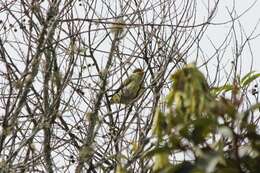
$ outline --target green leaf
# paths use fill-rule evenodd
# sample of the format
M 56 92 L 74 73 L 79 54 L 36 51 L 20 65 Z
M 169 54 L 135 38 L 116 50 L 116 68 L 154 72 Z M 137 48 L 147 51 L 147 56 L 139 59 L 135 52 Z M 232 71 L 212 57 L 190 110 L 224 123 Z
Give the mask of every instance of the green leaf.
M 159 108 L 157 108 L 153 121 L 152 126 L 152 131 L 155 137 L 156 136 L 160 141 L 163 136 L 164 130 L 166 129 L 167 125 L 165 121 L 165 117 L 163 113 L 161 112 Z
M 240 81 L 240 83 L 244 83 L 244 82 L 248 77 L 254 73 L 255 73 L 255 71 L 251 71 L 245 75 Z
M 185 160 L 182 164 L 176 165 L 172 171 L 174 173 L 193 173 L 194 171 L 195 166 L 191 163 L 186 161 Z
M 232 90 L 233 89 L 233 85 L 229 84 L 225 84 L 225 85 L 217 87 L 215 87 L 211 88 L 211 93 L 215 94 L 216 95 L 221 94 L 219 93 L 224 93 Z
M 206 141 L 207 136 L 212 132 L 215 127 L 216 122 L 209 118 L 198 118 L 198 119 L 192 122 L 192 123 L 194 126 L 194 128 L 191 134 L 191 140 L 197 145 Z
M 259 77 L 260 77 L 260 73 L 253 74 L 256 72 L 253 71 L 251 72 L 250 72 L 244 76 L 241 80 L 241 85 L 242 87 L 246 87 L 253 81 Z
M 161 147 L 158 147 L 153 149 L 149 151 L 144 154 L 144 157 L 151 157 L 157 154 L 164 153 L 170 153 L 171 151 L 171 149 L 169 147 L 165 146 Z
M 153 160 L 154 160 L 153 171 L 156 172 L 166 170 L 164 169 L 170 166 L 169 159 L 169 154 L 165 152 L 163 153 L 159 153 L 154 155 Z
M 205 171 L 205 173 L 211 173 L 215 171 L 216 169 L 217 171 L 217 165 L 221 164 L 225 164 L 225 161 L 223 157 L 222 153 L 217 152 L 213 151 L 208 151 L 206 152 L 197 160 L 196 164 L 198 167 L 199 168 Z
M 242 156 L 241 160 L 243 164 L 243 168 L 247 170 L 247 172 L 254 173 L 259 173 L 259 166 L 260 160 L 260 156 L 256 157 L 257 158 L 252 158 L 252 157 L 248 155 L 243 157 Z
M 174 101 L 174 97 L 175 95 L 173 90 L 171 90 L 167 96 L 166 99 L 168 108 L 169 107 L 171 107 Z
M 215 172 L 218 173 L 237 173 L 240 171 L 235 168 L 231 167 L 226 167 L 228 168 L 220 168 Z

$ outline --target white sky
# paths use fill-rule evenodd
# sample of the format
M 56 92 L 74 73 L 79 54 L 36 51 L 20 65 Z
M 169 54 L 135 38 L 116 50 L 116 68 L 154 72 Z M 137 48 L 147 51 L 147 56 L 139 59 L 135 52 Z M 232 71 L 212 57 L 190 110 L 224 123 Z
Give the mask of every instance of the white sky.
M 260 15 L 260 1 L 258 0 L 221 0 L 218 10 L 217 15 L 213 22 L 219 23 L 230 20 L 229 14 L 227 9 L 232 10 L 233 3 L 235 4 L 235 8 L 237 15 L 240 15 L 248 9 L 255 1 L 255 5 L 239 19 L 244 30 L 245 34 L 249 35 L 252 32 L 259 21 Z M 225 37 L 228 30 L 230 29 L 231 23 L 228 24 L 223 26 L 214 26 L 216 25 L 209 27 L 209 28 L 207 32 L 207 36 L 217 45 L 221 43 Z M 253 69 L 259 72 L 260 72 L 260 37 L 258 37 L 251 41 L 250 40 L 250 45 L 252 50 L 253 56 Z M 251 63 L 251 58 L 248 46 L 246 46 L 246 48 L 242 56 L 242 73 L 247 73 L 252 62 Z M 260 33 L 260 25 L 256 30 L 254 34 L 254 36 L 255 36 Z M 239 23 L 236 23 L 235 26 L 237 31 L 239 31 Z M 208 42 L 207 41 L 203 48 L 207 49 L 208 47 Z M 239 41 L 240 40 L 240 36 L 238 36 Z M 229 55 L 232 57 L 233 53 Z

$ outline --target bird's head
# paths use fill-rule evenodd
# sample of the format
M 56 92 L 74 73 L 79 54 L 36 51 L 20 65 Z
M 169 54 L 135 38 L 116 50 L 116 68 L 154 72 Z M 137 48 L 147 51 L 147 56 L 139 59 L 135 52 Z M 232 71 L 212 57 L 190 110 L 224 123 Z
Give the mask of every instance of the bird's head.
M 144 77 L 144 73 L 143 69 L 137 68 L 139 69 L 135 69 L 132 74 L 133 78 L 134 78 L 138 81 L 142 81 L 143 77 Z
M 144 72 L 143 69 L 138 68 L 134 70 L 133 73 L 136 74 L 143 76 Z

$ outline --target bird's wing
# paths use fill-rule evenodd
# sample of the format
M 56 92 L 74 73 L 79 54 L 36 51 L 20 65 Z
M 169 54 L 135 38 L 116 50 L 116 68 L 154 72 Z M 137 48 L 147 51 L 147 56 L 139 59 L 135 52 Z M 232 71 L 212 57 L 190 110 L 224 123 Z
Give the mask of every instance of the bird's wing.
M 132 80 L 133 76 L 132 75 L 130 76 L 125 80 L 123 81 L 122 85 L 123 87 L 129 84 L 133 79 Z
M 121 86 L 117 89 L 116 90 L 113 95 L 117 94 L 121 89 L 122 91 L 122 87 L 123 88 L 129 84 L 132 80 L 133 77 L 131 76 L 130 75 L 127 79 L 122 82 Z

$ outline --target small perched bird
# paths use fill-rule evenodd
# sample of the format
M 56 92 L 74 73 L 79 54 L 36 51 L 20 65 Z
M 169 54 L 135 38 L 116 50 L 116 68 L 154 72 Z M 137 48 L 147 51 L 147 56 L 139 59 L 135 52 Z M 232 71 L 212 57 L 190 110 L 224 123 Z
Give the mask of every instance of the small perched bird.
M 111 100 L 111 104 L 118 103 L 124 104 L 128 104 L 132 102 L 134 99 L 138 98 L 144 89 L 144 83 L 143 81 L 144 73 L 143 69 L 138 69 L 135 69 L 131 75 L 125 80 L 119 88 L 112 96 Z

